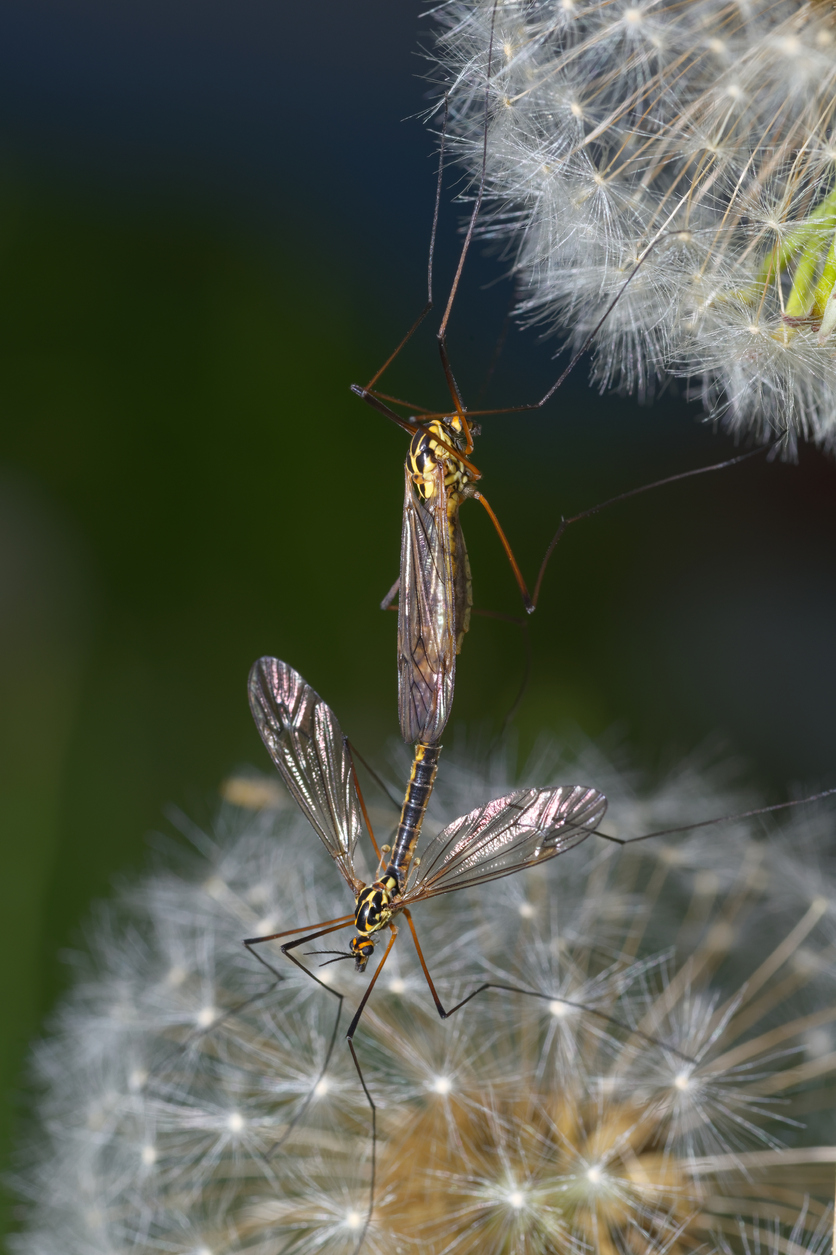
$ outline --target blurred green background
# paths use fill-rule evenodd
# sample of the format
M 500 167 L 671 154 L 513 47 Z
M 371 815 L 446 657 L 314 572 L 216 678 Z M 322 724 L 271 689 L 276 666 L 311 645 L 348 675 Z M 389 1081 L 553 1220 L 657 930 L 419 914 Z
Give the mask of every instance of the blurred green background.
M 101 0 L 8 0 L 0 16 L 0 773 L 3 1149 L 17 1111 L 16 1086 L 26 1045 L 63 984 L 59 950 L 74 941 L 91 899 L 106 894 L 115 874 L 144 864 L 147 837 L 173 802 L 202 822 L 212 815 L 218 783 L 241 763 L 267 764 L 248 714 L 244 686 L 250 662 L 266 651 L 287 659 L 327 698 L 362 751 L 380 763 L 396 730 L 394 617 L 376 609 L 398 570 L 404 436 L 348 393 L 375 370 L 420 307 L 433 188 L 433 140 L 412 117 L 425 103 L 417 5 L 323 3 L 300 12 L 258 0 L 109 4 Z M 775 799 L 791 787 L 833 783 L 836 493 L 832 463 L 806 449 L 797 468 L 756 461 L 624 504 L 570 530 L 554 560 L 531 631 L 534 671 L 514 725 L 522 755 L 544 728 L 621 736 L 636 763 L 654 772 L 719 733 Z M 560 517 L 651 479 L 734 454 L 732 442 L 698 423 L 698 410 L 670 392 L 650 408 L 589 392 L 581 370 L 544 414 L 488 420 L 477 451 L 485 487 L 527 572 L 532 576 Z M 460 664 L 454 725 L 498 728 L 519 684 L 525 654 L 513 624 L 476 618 Z M 511 296 L 496 259 L 474 255 L 451 331 L 451 352 L 466 397 L 475 405 Z M 519 615 L 515 585 L 485 516 L 471 505 L 463 514 L 478 607 Z M 512 332 L 487 399 L 498 405 L 540 395 L 558 372 L 549 344 Z M 386 379 L 390 389 L 424 404 L 442 404 L 445 395 L 430 327 Z M 455 257 L 457 215 L 447 195 L 440 242 L 438 292 L 445 292 Z

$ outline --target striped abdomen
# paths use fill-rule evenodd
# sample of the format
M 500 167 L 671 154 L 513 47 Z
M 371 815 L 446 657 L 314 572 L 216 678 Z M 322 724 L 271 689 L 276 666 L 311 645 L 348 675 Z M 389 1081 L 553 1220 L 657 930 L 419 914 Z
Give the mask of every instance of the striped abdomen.
M 435 779 L 441 745 L 427 745 L 419 743 L 415 748 L 415 754 L 402 808 L 400 820 L 389 863 L 385 874 L 394 876 L 403 890 L 409 865 L 417 842 Z

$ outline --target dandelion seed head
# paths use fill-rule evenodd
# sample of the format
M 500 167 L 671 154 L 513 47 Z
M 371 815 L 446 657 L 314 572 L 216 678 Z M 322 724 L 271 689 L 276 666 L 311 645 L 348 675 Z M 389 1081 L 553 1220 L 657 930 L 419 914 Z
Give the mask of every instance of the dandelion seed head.
M 377 1108 L 377 1197 L 366 1239 L 370 1255 L 391 1255 L 419 1239 L 423 1252 L 628 1250 L 639 1232 L 643 1251 L 707 1250 L 726 1223 L 747 1235 L 749 1253 L 825 1255 L 820 1224 L 831 1186 L 803 1161 L 804 1148 L 828 1143 L 826 1093 L 836 1077 L 836 988 L 832 960 L 836 872 L 826 854 L 834 828 L 833 810 L 824 807 L 764 831 L 754 819 L 681 839 L 676 858 L 659 857 L 650 842 L 618 850 L 593 838 L 545 867 L 459 895 L 417 904 L 414 920 L 442 1000 L 450 1006 L 486 979 L 542 993 L 538 998 L 495 991 L 480 995 L 447 1021 L 440 1021 L 409 945 L 396 951 L 408 1000 L 376 988 L 354 1039 Z M 372 1148 L 369 1111 L 341 1036 L 324 1071 L 338 1000 L 277 956 L 278 983 L 241 947 L 254 886 L 268 885 L 264 907 L 286 922 L 345 915 L 345 887 L 307 825 L 285 806 L 255 811 L 226 802 L 191 874 L 158 869 L 129 888 L 99 916 L 89 955 L 76 957 L 79 977 L 34 1057 L 38 1118 L 16 1178 L 29 1215 L 15 1240 L 16 1255 L 51 1255 L 258 1250 L 352 1255 L 365 1220 Z M 615 831 L 636 834 L 757 805 L 752 792 L 732 789 L 692 762 L 643 795 L 590 746 L 566 758 L 544 749 L 522 778 L 595 780 L 607 789 Z M 500 753 L 477 766 L 451 757 L 436 786 L 438 812 L 450 818 L 514 786 Z M 777 1240 L 756 1216 L 775 1189 L 783 1190 Z M 365 984 L 350 973 L 340 987 L 355 1004 Z M 135 1007 L 131 1020 L 112 1019 L 116 1002 Z M 215 875 L 229 890 L 219 896 L 205 890 Z M 178 964 L 186 974 L 174 985 L 164 977 Z M 198 1025 L 210 989 L 212 1020 Z
M 491 116 L 487 136 L 485 234 L 508 241 L 522 293 L 517 313 L 523 323 L 544 325 L 577 349 L 617 295 L 618 303 L 596 335 L 595 381 L 648 395 L 668 376 L 690 377 L 709 414 L 762 440 L 789 430 L 782 452 L 792 457 L 798 438 L 836 449 L 836 365 L 830 324 L 822 322 L 836 272 L 827 260 L 836 224 L 836 192 L 832 156 L 836 94 L 833 5 L 799 0 L 747 0 L 746 5 L 693 0 L 686 4 L 642 4 L 595 0 L 567 7 L 563 0 L 530 0 L 494 6 L 493 0 L 450 0 L 437 8 L 439 78 L 450 87 L 450 143 L 476 178 L 481 168 L 484 88 L 492 30 L 500 41 L 513 30 L 514 60 L 494 69 L 488 92 L 516 103 L 501 123 Z M 624 289 L 628 258 L 643 255 L 641 274 Z M 688 230 L 690 255 L 676 252 L 677 232 Z M 541 175 L 543 149 L 550 151 L 550 178 Z M 570 85 L 575 97 L 567 110 L 565 91 Z

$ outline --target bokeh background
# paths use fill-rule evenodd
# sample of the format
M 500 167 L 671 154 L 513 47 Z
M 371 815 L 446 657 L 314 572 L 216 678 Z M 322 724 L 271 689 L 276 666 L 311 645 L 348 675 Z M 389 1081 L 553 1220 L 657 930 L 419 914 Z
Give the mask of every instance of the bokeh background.
M 147 858 L 148 834 L 165 827 L 170 803 L 202 822 L 212 815 L 219 782 L 241 764 L 267 765 L 245 704 L 248 665 L 266 651 L 288 659 L 325 696 L 369 759 L 385 762 L 386 740 L 396 735 L 395 618 L 376 609 L 397 572 L 405 437 L 348 393 L 380 364 L 421 306 L 434 184 L 434 142 L 417 117 L 428 101 L 419 49 L 431 30 L 415 2 L 325 0 L 300 6 L 268 0 L 5 0 L 0 13 L 0 903 L 2 1011 L 0 1141 L 6 1154 L 25 1048 L 65 980 L 58 953 L 77 937 L 90 901 Z M 727 746 L 774 801 L 791 789 L 835 782 L 836 475 L 832 463 L 806 448 L 796 468 L 756 461 L 648 495 L 572 528 L 556 556 L 531 628 L 532 679 L 513 725 L 522 756 L 544 729 L 607 737 L 651 774 L 685 754 Z M 531 576 L 560 518 L 644 481 L 733 455 L 734 445 L 705 426 L 683 396 L 668 392 L 651 407 L 589 392 L 582 368 L 543 414 L 487 420 L 477 451 L 487 493 Z M 487 394 L 480 392 L 511 296 L 502 261 L 475 250 L 451 329 L 451 352 L 466 398 L 500 404 L 537 397 L 557 374 L 552 345 L 512 330 Z M 497 731 L 519 685 L 525 653 L 514 624 L 477 618 L 461 661 L 453 730 Z M 519 615 L 516 589 L 485 515 L 470 505 L 464 515 L 478 607 Z M 392 371 L 389 388 L 420 403 L 443 405 L 444 387 L 430 327 Z M 436 291 L 446 292 L 458 244 L 451 175 L 442 214 Z

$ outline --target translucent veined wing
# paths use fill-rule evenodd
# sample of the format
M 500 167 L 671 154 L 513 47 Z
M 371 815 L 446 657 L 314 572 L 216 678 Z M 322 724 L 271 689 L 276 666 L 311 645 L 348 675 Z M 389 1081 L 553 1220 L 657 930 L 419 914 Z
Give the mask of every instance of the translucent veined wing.
M 295 670 L 277 658 L 263 657 L 252 666 L 248 683 L 250 707 L 259 733 L 288 789 L 319 835 L 355 895 L 363 885 L 354 872 L 353 855 L 362 827 L 361 814 L 349 755 L 339 723 L 329 707 Z
M 449 523 L 452 533 L 452 553 L 455 615 L 454 623 L 455 633 L 455 647 L 456 655 L 460 652 L 465 634 L 469 631 L 472 603 L 472 589 L 471 570 L 460 521 L 458 507 Z
M 403 738 L 407 743 L 435 743 L 440 738 L 450 713 L 454 692 L 456 640 L 454 570 L 443 463 L 437 464 L 427 476 L 434 489 L 425 501 L 417 491 L 407 462 L 405 470 L 405 493 L 403 517 L 398 615 L 398 676 L 400 725 Z
M 595 789 L 578 786 L 561 786 L 541 789 L 522 789 L 479 807 L 447 826 L 423 851 L 416 880 L 404 895 L 402 901 L 407 906 L 414 900 L 452 891 L 506 875 L 552 858 L 584 840 L 601 822 L 607 806 L 606 797 Z

